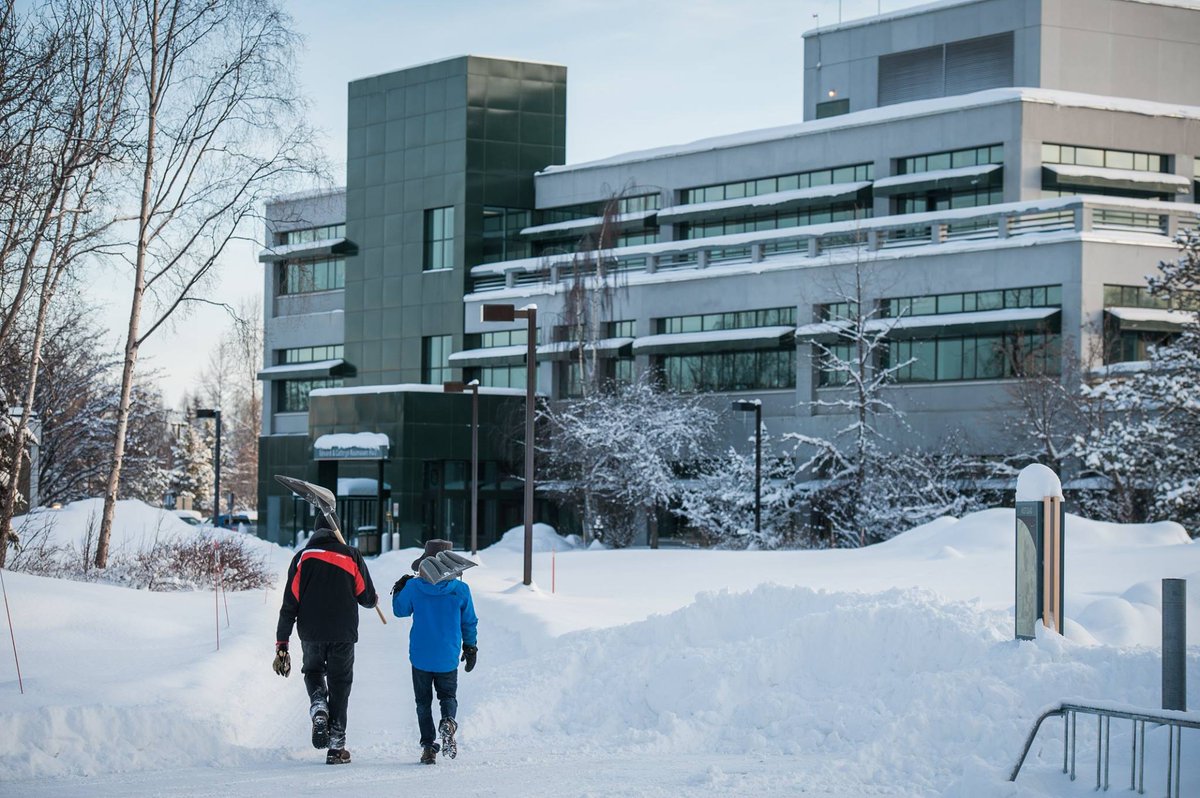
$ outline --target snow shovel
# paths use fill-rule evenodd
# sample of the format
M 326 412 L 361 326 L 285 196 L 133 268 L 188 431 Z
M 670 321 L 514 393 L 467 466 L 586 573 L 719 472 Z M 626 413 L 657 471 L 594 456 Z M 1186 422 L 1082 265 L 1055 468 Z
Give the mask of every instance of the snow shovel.
M 332 492 L 325 488 L 299 479 L 281 475 L 274 475 L 277 481 L 301 497 L 309 502 L 321 512 L 329 524 L 334 535 L 343 545 L 347 545 L 341 531 L 341 523 L 336 511 L 336 498 Z M 386 625 L 387 620 L 376 602 L 375 608 L 382 623 Z
M 438 553 L 423 560 L 419 568 L 419 575 L 432 585 L 458 577 L 466 570 L 478 564 L 469 559 L 452 551 L 447 550 Z

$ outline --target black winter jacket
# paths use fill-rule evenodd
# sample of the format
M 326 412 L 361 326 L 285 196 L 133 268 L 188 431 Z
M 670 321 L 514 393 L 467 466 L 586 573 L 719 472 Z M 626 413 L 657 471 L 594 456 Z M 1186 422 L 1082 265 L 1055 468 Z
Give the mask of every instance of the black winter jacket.
M 367 568 L 359 551 L 338 541 L 330 531 L 318 530 L 303 549 L 294 556 L 289 568 L 277 629 L 277 642 L 288 642 L 294 623 L 301 640 L 327 642 L 358 642 L 359 606 L 370 608 L 377 604 L 377 595 Z

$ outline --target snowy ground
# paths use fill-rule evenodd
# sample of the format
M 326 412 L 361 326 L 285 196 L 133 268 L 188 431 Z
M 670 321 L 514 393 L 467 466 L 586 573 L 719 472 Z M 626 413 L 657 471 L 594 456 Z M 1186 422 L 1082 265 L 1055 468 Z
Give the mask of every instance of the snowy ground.
M 521 551 L 502 543 L 481 553 L 482 566 L 467 573 L 480 617 L 480 666 L 460 678 L 460 757 L 420 767 L 406 648 L 408 622 L 363 611 L 348 738 L 354 764 L 336 769 L 310 748 L 303 682 L 272 674 L 273 632 L 282 589 L 228 595 L 229 623 L 211 592 L 157 593 L 4 573 L 25 686 L 21 696 L 6 640 L 0 662 L 0 796 L 152 796 L 165 795 L 274 796 L 343 787 L 359 795 L 420 794 L 558 796 L 1054 796 L 1092 793 L 1095 775 L 1095 722 L 1079 721 L 1078 781 L 1062 776 L 1062 721 L 1048 720 L 1016 785 L 1006 779 L 1036 715 L 1046 704 L 1068 698 L 1115 701 L 1152 708 L 1160 705 L 1159 584 L 1162 577 L 1188 577 L 1192 619 L 1200 610 L 1200 551 L 1177 525 L 1117 526 L 1067 518 L 1067 636 L 1012 641 L 1013 513 L 993 509 L 958 521 L 944 519 L 867 550 L 777 553 L 658 550 L 538 552 L 534 560 L 535 590 L 520 585 Z M 1146 794 L 1165 792 L 1165 729 L 1147 730 Z M 1128 787 L 1129 729 L 1112 724 L 1112 789 Z M 383 593 L 407 569 L 415 550 L 370 560 L 372 576 Z M 1186 733 L 1182 795 L 1200 795 L 1199 737 Z M 1187 672 L 1192 685 L 1200 674 L 1200 626 L 1193 622 Z M 291 552 L 263 545 L 281 576 Z M 148 526 L 143 515 L 121 505 L 133 525 Z

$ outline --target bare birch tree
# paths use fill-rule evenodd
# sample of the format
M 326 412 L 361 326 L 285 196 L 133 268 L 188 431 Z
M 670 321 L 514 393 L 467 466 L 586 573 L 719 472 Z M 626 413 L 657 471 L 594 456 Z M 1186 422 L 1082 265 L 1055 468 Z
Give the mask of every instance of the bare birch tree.
M 7 201 L 0 252 L 0 285 L 5 311 L 0 322 L 0 346 L 9 346 L 19 319 L 30 322 L 28 357 L 15 398 L 22 409 L 5 458 L 17 474 L 25 452 L 26 429 L 35 401 L 45 335 L 55 300 L 69 270 L 92 253 L 109 228 L 101 209 L 106 203 L 101 179 L 119 154 L 119 134 L 123 117 L 123 90 L 132 59 L 119 33 L 115 5 L 103 0 L 63 1 L 42 7 L 29 21 L 19 19 L 9 3 L 0 22 L 0 62 L 13 57 L 19 79 L 31 79 L 33 95 L 25 98 L 8 82 L 15 77 L 5 69 L 0 71 L 0 155 L 6 158 L 0 169 L 0 191 Z M 15 540 L 11 524 L 19 493 L 17 480 L 9 480 L 0 496 L 0 568 L 5 562 L 9 543 Z
M 236 237 L 249 235 L 248 226 L 265 200 L 299 175 L 312 173 L 318 163 L 295 80 L 293 56 L 297 41 L 289 20 L 274 0 L 137 0 L 128 5 L 125 34 L 138 54 L 129 101 L 139 121 L 136 174 L 129 174 L 136 229 L 133 241 L 122 252 L 134 275 L 112 461 L 95 560 L 98 567 L 106 565 L 116 499 L 120 485 L 134 373 L 141 346 L 181 308 L 195 302 L 224 303 L 202 294 L 213 268 Z

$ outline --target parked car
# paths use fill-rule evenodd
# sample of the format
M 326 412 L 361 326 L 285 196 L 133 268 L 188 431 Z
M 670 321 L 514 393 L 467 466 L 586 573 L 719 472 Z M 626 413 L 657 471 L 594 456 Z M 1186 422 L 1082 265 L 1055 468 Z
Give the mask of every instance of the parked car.
M 249 511 L 240 511 L 232 514 L 223 514 L 216 516 L 216 526 L 231 529 L 237 529 L 240 527 L 244 527 L 252 529 L 256 527 L 257 523 L 257 513 Z
M 194 526 L 200 526 L 204 524 L 204 517 L 198 512 L 193 510 L 177 509 L 171 511 L 174 515 L 184 522 Z

